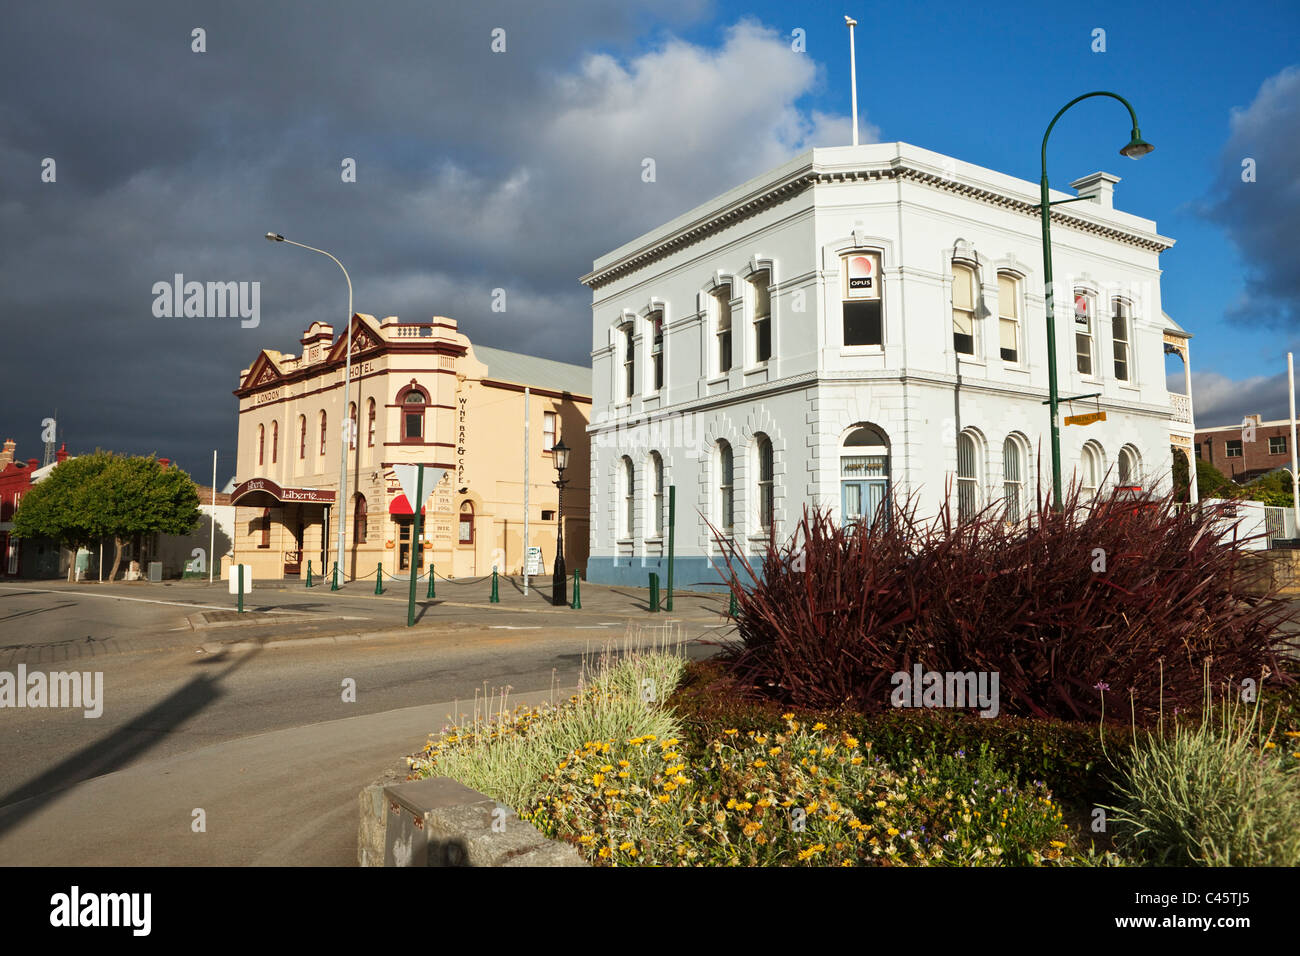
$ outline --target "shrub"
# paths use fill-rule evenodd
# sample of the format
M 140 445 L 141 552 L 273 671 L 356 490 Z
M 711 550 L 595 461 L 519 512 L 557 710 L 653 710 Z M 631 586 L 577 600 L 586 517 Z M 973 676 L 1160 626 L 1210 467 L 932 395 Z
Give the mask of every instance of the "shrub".
M 1212 706 L 1208 679 L 1205 705 L 1199 720 L 1175 719 L 1172 733 L 1148 732 L 1120 765 L 1119 783 L 1120 805 L 1107 808 L 1120 845 L 1131 844 L 1148 862 L 1157 865 L 1256 866 L 1296 866 L 1300 859 L 1300 732 L 1287 731 L 1274 741 L 1275 728 L 1262 729 L 1260 703 L 1245 708 L 1227 693 L 1217 709 Z
M 433 738 L 412 765 L 418 777 L 447 776 L 515 808 L 529 805 L 541 781 L 568 755 L 595 741 L 650 733 L 666 740 L 679 730 L 671 712 L 658 703 L 660 694 L 670 694 L 681 676 L 685 658 L 662 650 L 649 653 L 628 652 L 620 658 L 607 650 L 589 669 L 584 661 L 584 680 L 590 678 L 590 686 L 561 704 L 508 710 L 504 693 L 498 700 L 496 713 L 467 727 L 448 726 L 438 740 Z
M 794 535 L 782 546 L 772 536 L 757 568 L 731 540 L 718 538 L 737 605 L 738 640 L 730 649 L 731 675 L 752 694 L 811 709 L 849 708 L 864 714 L 888 709 L 893 675 L 920 665 L 927 671 L 996 673 L 1000 679 L 1001 713 L 1084 721 L 1100 716 L 1099 684 L 1133 689 L 1135 713 L 1152 720 L 1159 708 L 1161 664 L 1166 702 L 1190 711 L 1199 705 L 1201 664 L 1209 659 L 1213 680 L 1279 670 L 1279 650 L 1288 637 L 1279 627 L 1296 613 L 1275 594 L 1251 594 L 1255 581 L 1242 564 L 1247 553 L 1217 508 L 1177 509 L 1170 498 L 1104 499 L 1082 506 L 1076 488 L 1058 515 L 1042 499 L 1023 527 L 1011 528 L 996 505 L 958 525 L 945 504 L 931 523 L 916 518 L 914 499 L 871 524 L 836 525 L 827 510 L 805 511 Z

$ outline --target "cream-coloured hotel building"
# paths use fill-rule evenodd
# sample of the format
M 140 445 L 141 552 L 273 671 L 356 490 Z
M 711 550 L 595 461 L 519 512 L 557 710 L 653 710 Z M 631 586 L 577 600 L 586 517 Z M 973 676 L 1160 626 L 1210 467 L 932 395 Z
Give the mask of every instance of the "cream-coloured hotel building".
M 525 557 L 524 524 L 525 455 L 528 463 L 529 546 L 541 548 L 543 572 L 550 574 L 556 547 L 557 475 L 549 449 L 560 439 L 570 448 L 563 505 L 565 557 L 569 571 L 584 568 L 588 549 L 590 369 L 471 344 L 452 319 L 437 316 L 422 324 L 356 313 L 352 319 L 350 429 L 342 423 L 347 340 L 327 324 L 315 321 L 302 337 L 300 356 L 264 349 L 240 376 L 238 444 L 234 560 L 251 566 L 253 580 L 305 577 L 309 566 L 317 577 L 335 562 L 339 458 L 347 430 L 354 436 L 349 447 L 344 578 L 373 581 L 378 565 L 388 575 L 407 576 L 412 559 L 412 509 L 393 471 L 394 464 L 420 463 L 448 469 L 441 482 L 426 492 L 424 542 L 414 550 L 418 573 L 426 574 L 431 560 L 438 575 L 457 578 L 522 571 Z

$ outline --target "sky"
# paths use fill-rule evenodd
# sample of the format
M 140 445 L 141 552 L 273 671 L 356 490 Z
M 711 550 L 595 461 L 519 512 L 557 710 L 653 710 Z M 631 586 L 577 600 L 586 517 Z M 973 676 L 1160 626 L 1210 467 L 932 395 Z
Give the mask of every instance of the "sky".
M 301 332 L 317 318 L 341 327 L 348 306 L 342 273 L 326 257 L 261 238 L 269 230 L 334 253 L 350 270 L 356 311 L 414 321 L 450 315 L 473 342 L 589 365 L 591 293 L 577 281 L 599 256 L 808 148 L 850 143 L 847 13 L 855 18 L 862 141 L 904 141 L 1035 182 L 1043 129 L 1061 106 L 1084 91 L 1112 90 L 1131 100 L 1154 152 L 1137 163 L 1117 154 L 1129 134 L 1125 111 L 1102 97 L 1075 106 L 1053 131 L 1047 165 L 1055 189 L 1098 169 L 1118 175 L 1115 207 L 1152 220 L 1178 244 L 1161 255 L 1163 308 L 1189 332 L 1197 425 L 1227 425 L 1250 413 L 1287 418 L 1286 353 L 1300 345 L 1300 262 L 1287 240 L 1300 218 L 1300 4 L 936 4 L 572 0 L 566 3 L 116 2 L 13 5 L 0 38 L 0 438 L 16 439 L 19 458 L 42 457 L 43 421 L 57 414 L 58 437 L 74 455 L 98 448 L 170 457 L 204 482 L 219 451 L 219 485 L 234 473 L 238 377 L 263 347 L 298 354 Z M 258 326 L 233 317 L 156 317 L 154 286 L 179 274 L 188 280 L 260 283 Z M 642 182 L 644 157 L 656 159 L 655 183 Z M 492 310 L 496 288 L 506 289 L 506 311 Z M 355 162 L 355 182 L 344 182 L 345 161 Z

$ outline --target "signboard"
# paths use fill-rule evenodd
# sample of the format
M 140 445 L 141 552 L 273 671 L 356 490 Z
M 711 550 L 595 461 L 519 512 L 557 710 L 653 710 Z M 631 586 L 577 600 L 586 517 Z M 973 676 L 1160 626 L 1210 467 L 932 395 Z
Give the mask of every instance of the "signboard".
M 427 465 L 403 464 L 394 464 L 393 470 L 413 512 L 423 508 L 425 502 L 417 500 L 420 496 L 418 485 L 420 468 L 424 470 L 423 481 L 423 496 L 427 499 L 448 469 Z
M 1065 425 L 1078 425 L 1085 426 L 1097 422 L 1106 420 L 1106 413 L 1102 411 L 1078 415 L 1066 415 L 1064 421 Z
M 875 280 L 877 272 L 874 255 L 854 255 L 849 257 L 847 261 L 848 275 L 848 294 L 850 298 L 878 298 L 878 287 Z
M 264 492 L 280 502 L 293 501 L 327 504 L 334 504 L 336 492 L 332 490 L 282 487 L 270 479 L 259 478 L 246 481 L 235 488 L 231 494 L 232 503 L 239 504 L 242 497 L 251 493 Z
M 244 593 L 249 593 L 253 589 L 252 572 L 251 564 L 236 564 L 230 568 L 230 576 L 228 580 L 229 586 L 229 593 L 233 595 L 239 593 L 239 572 L 242 567 L 243 570 L 243 589 Z
M 529 547 L 527 550 L 524 573 L 531 576 L 540 575 L 544 573 L 542 561 L 542 552 L 540 547 Z

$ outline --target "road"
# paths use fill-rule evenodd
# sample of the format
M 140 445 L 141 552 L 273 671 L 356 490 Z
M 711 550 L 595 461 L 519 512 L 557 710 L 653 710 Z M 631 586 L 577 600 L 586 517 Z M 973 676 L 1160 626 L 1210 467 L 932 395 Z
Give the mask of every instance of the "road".
M 0 863 L 9 864 L 259 863 L 352 865 L 355 859 L 356 793 L 442 725 L 458 700 L 462 711 L 472 713 L 474 698 L 507 686 L 534 702 L 577 684 L 582 657 L 629 641 L 682 643 L 692 657 L 710 656 L 725 632 L 718 595 L 678 595 L 674 614 L 649 614 L 642 591 L 584 586 L 583 611 L 551 607 L 535 592 L 528 599 L 504 581 L 501 605 L 439 583 L 439 602 L 422 602 L 420 623 L 405 629 L 405 602 L 393 595 L 377 596 L 354 587 L 341 591 L 255 590 L 242 617 L 233 613 L 234 599 L 221 588 L 198 585 L 103 585 L 0 584 L 0 671 L 89 671 L 103 673 L 103 714 L 93 719 L 74 709 L 0 708 L 5 747 L 0 757 Z M 195 807 L 215 821 L 197 843 L 187 824 Z M 290 833 L 313 834 L 285 845 Z

